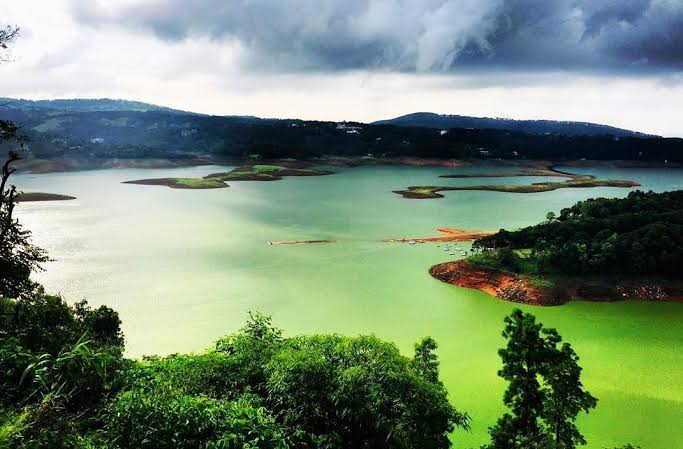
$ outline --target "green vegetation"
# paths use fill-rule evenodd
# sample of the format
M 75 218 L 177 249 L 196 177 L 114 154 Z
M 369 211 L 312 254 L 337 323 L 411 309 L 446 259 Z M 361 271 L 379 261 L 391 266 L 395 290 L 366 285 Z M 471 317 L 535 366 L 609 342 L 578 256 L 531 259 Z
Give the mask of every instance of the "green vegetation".
M 513 184 L 487 185 L 437 186 L 410 186 L 405 190 L 393 191 L 406 198 L 417 199 L 443 198 L 439 192 L 446 191 L 459 191 L 466 190 L 489 191 L 512 193 L 535 193 L 551 191 L 563 188 L 617 187 L 627 188 L 639 186 L 637 182 L 620 180 L 598 180 L 590 175 L 575 175 L 545 167 L 532 167 L 513 173 L 496 173 L 453 175 L 441 175 L 442 178 L 510 177 L 529 176 L 557 176 L 570 178 L 564 181 L 546 182 L 540 182 L 524 185 Z
M 683 139 L 644 136 L 614 137 L 611 129 L 605 129 L 603 135 L 582 136 L 563 133 L 535 134 L 507 129 L 447 126 L 439 129 L 386 125 L 348 123 L 361 128 L 358 134 L 350 134 L 333 122 L 262 119 L 251 117 L 218 117 L 177 111 L 131 102 L 114 102 L 110 100 L 81 100 L 44 102 L 39 104 L 17 100 L 5 99 L 0 106 L 0 119 L 30 123 L 33 128 L 26 130 L 32 144 L 27 158 L 54 160 L 80 158 L 96 163 L 108 158 L 146 159 L 150 158 L 186 159 L 199 157 L 234 158 L 244 159 L 252 154 L 259 154 L 265 159 L 293 158 L 310 159 L 326 154 L 345 156 L 410 157 L 454 159 L 577 160 L 583 158 L 594 160 L 625 160 L 662 163 L 683 161 Z M 441 135 L 441 129 L 448 129 L 447 134 Z M 104 141 L 91 142 L 94 137 Z
M 19 297 L 26 291 L 30 291 L 36 285 L 30 278 L 31 273 L 39 269 L 40 264 L 49 260 L 45 251 L 32 244 L 30 238 L 32 233 L 22 227 L 20 223 L 13 216 L 15 207 L 19 194 L 15 186 L 8 184 L 9 179 L 14 170 L 10 164 L 20 159 L 18 153 L 10 150 L 8 159 L 0 169 L 0 296 Z M 0 143 L 16 144 L 21 145 L 21 141 L 17 133 L 18 128 L 11 122 L 0 121 Z
M 272 165 L 255 165 L 252 167 L 254 171 L 259 172 L 269 172 L 285 170 L 286 168 L 287 167 Z
M 536 322 L 534 316 L 516 309 L 505 320 L 505 326 L 502 336 L 507 339 L 507 346 L 498 351 L 504 366 L 497 374 L 508 382 L 503 401 L 512 413 L 505 413 L 490 430 L 492 442 L 485 448 L 498 449 L 547 449 L 571 449 L 587 443 L 574 423 L 580 412 L 588 412 L 596 407 L 597 399 L 584 390 L 581 380 L 581 369 L 578 364 L 579 358 L 569 343 L 562 343 L 562 339 L 555 329 L 545 328 Z
M 221 188 L 227 186 L 223 182 L 214 179 L 196 178 L 175 178 L 176 185 L 188 188 L 198 189 L 215 188 Z
M 559 215 L 549 214 L 548 220 L 541 224 L 510 232 L 502 230 L 493 235 L 479 239 L 474 244 L 474 248 L 495 250 L 496 255 L 479 255 L 474 261 L 480 263 L 484 260 L 495 257 L 502 259 L 491 264 L 500 263 L 500 267 L 516 272 L 567 275 L 602 275 L 651 276 L 679 279 L 683 279 L 683 191 L 660 193 L 636 191 L 630 193 L 626 199 L 591 199 L 562 210 Z M 509 251 L 500 251 L 504 249 L 531 249 L 528 257 L 522 258 Z
M 285 338 L 266 316 L 253 314 L 243 329 L 218 341 L 214 349 L 198 355 L 179 355 L 135 361 L 122 358 L 123 339 L 117 314 L 104 306 L 93 310 L 83 302 L 71 308 L 60 298 L 37 291 L 22 300 L 1 299 L 2 339 L 0 346 L 0 413 L 6 448 L 53 448 L 94 447 L 123 449 L 164 448 L 355 448 L 359 447 L 414 448 L 450 448 L 449 434 L 457 427 L 468 428 L 468 416 L 457 411 L 448 401 L 447 394 L 438 377 L 438 362 L 434 352 L 436 345 L 430 338 L 418 343 L 414 358 L 403 357 L 395 346 L 372 336 L 350 337 L 322 335 Z
M 274 165 L 255 165 L 251 166 L 246 166 L 238 167 L 227 173 L 218 173 L 209 175 L 207 178 L 212 178 L 221 179 L 227 181 L 269 181 L 280 180 L 285 177 L 292 176 L 318 176 L 331 174 L 333 172 L 319 170 L 296 168 Z

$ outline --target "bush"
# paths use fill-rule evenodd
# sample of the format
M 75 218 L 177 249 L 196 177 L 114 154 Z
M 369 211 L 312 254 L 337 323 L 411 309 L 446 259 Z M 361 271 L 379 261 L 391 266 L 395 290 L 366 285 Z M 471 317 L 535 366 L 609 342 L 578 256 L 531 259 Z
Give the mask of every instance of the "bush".
M 121 449 L 203 449 L 254 448 L 265 449 L 286 448 L 287 444 L 282 428 L 261 408 L 256 408 L 243 401 L 230 402 L 161 391 L 147 392 L 128 391 L 120 394 L 107 410 L 106 439 L 115 447 Z
M 449 434 L 457 426 L 466 427 L 468 418 L 454 409 L 448 401 L 446 391 L 439 382 L 433 382 L 423 376 L 407 357 L 401 356 L 396 346 L 371 336 L 353 338 L 331 335 L 291 338 L 284 342 L 282 349 L 268 365 L 268 394 L 267 403 L 277 418 L 287 425 L 305 431 L 307 437 L 297 442 L 300 447 L 361 448 L 450 448 Z

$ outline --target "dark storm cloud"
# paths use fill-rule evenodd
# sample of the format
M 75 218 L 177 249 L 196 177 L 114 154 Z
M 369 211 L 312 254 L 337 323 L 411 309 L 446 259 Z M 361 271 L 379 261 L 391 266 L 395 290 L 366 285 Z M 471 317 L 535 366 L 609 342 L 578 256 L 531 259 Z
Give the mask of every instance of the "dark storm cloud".
M 428 72 L 453 71 L 471 69 L 572 70 L 618 72 L 679 72 L 683 67 L 683 0 L 231 0 L 152 0 L 122 7 L 106 7 L 90 0 L 74 0 L 74 13 L 80 22 L 96 26 L 116 24 L 153 33 L 165 40 L 183 40 L 199 36 L 238 42 L 244 47 L 250 64 L 273 70 L 320 70 L 371 69 Z

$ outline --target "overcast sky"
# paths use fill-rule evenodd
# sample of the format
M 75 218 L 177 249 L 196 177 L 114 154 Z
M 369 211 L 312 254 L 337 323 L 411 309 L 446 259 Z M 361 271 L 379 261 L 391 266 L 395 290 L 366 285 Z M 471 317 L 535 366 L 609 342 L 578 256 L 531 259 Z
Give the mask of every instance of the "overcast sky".
M 197 112 L 291 118 L 370 121 L 420 111 L 468 115 L 591 121 L 669 136 L 683 136 L 683 0 L 111 0 L 0 0 L 0 23 L 19 25 L 22 34 L 13 49 L 13 63 L 0 65 L 0 96 L 39 98 L 107 97 L 133 99 Z

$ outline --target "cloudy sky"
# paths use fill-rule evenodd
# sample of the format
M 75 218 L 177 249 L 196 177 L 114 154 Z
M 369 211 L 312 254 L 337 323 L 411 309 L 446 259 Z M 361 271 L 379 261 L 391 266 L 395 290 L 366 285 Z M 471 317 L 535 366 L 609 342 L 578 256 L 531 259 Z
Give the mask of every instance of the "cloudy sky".
M 665 135 L 683 135 L 683 0 L 111 0 L 0 0 L 0 24 L 19 25 L 22 35 L 13 48 L 13 63 L 0 65 L 0 96 L 31 98 L 108 97 L 134 99 L 198 112 L 312 119 L 369 121 L 419 111 L 468 115 L 593 121 Z

